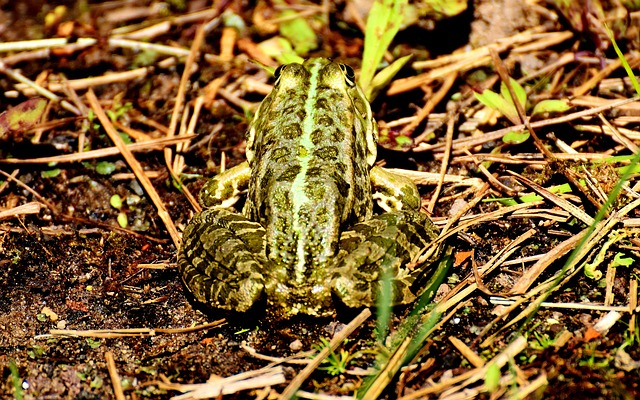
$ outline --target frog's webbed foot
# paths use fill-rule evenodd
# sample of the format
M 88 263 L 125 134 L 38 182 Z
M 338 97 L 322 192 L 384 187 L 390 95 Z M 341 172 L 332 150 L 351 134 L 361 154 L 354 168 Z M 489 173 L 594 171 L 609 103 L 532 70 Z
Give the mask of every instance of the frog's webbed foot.
M 262 273 L 264 262 L 264 230 L 260 224 L 248 220 L 242 215 L 227 209 L 209 209 L 195 215 L 183 233 L 183 241 L 178 258 L 178 265 L 185 285 L 198 301 L 226 310 L 247 311 L 260 297 L 264 288 L 264 279 Z
M 340 239 L 340 247 L 334 277 L 334 289 L 336 293 L 347 306 L 353 307 L 374 305 L 380 290 L 382 279 L 390 279 L 392 284 L 394 304 L 408 303 L 415 300 L 418 290 L 412 286 L 417 277 L 421 276 L 430 263 L 426 262 L 421 265 L 412 265 L 427 245 L 437 236 L 437 231 L 426 214 L 404 211 L 394 211 L 377 216 L 369 220 L 354 225 L 351 230 L 343 232 Z

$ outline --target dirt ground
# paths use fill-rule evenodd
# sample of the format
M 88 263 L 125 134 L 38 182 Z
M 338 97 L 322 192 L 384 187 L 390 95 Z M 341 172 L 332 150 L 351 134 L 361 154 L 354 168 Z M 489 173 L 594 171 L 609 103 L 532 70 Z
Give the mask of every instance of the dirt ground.
M 22 76 L 55 93 L 34 123 L 8 124 L 9 117 L 0 117 L 0 398 L 37 399 L 171 398 L 194 388 L 183 385 L 236 376 L 250 387 L 241 391 L 227 381 L 226 398 L 278 398 L 321 349 L 363 311 L 341 308 L 330 318 L 279 319 L 259 308 L 247 314 L 226 313 L 197 304 L 186 292 L 176 270 L 176 239 L 159 209 L 161 203 L 179 235 L 195 212 L 187 194 L 195 195 L 209 177 L 244 160 L 244 133 L 256 107 L 274 81 L 255 61 L 274 67 L 281 62 L 267 51 L 287 20 L 305 20 L 316 44 L 304 56 L 327 56 L 361 69 L 364 19 L 372 2 L 256 2 L 200 0 L 160 2 L 119 0 L 110 2 L 0 2 L 0 111 L 17 110 L 28 98 L 41 97 L 18 85 Z M 412 59 L 371 104 L 382 131 L 378 158 L 386 167 L 402 169 L 418 183 L 424 208 L 443 232 L 451 256 L 444 280 L 418 326 L 434 315 L 440 323 L 415 343 L 417 354 L 393 371 L 374 398 L 578 398 L 631 399 L 640 397 L 637 285 L 639 252 L 637 172 L 625 176 L 623 167 L 634 168 L 640 137 L 639 101 L 621 103 L 637 95 L 600 23 L 607 19 L 632 70 L 637 74 L 640 13 L 627 3 L 588 1 L 564 8 L 552 2 L 482 1 L 449 3 L 457 11 L 428 10 L 427 2 L 412 3 L 415 15 L 392 41 L 385 63 L 413 53 Z M 388 340 L 379 340 L 381 318 L 374 310 L 324 363 L 300 383 L 299 398 L 363 395 L 379 368 L 401 351 L 393 341 L 420 336 L 420 328 L 405 328 L 413 306 L 394 307 Z M 525 110 L 535 131 L 522 140 L 502 138 L 521 123 L 475 98 L 484 88 L 499 92 L 500 66 L 488 51 L 462 58 L 463 50 L 486 49 L 496 49 L 504 70 L 527 89 Z M 159 204 L 149 195 L 93 110 L 103 107 L 125 145 L 134 145 L 134 157 L 158 194 Z M 550 98 L 564 101 L 570 108 L 538 113 L 532 106 Z M 606 213 L 598 214 L 623 176 L 627 182 Z M 208 26 L 197 57 L 187 60 L 201 26 Z M 252 381 L 251 371 L 272 374 Z M 105 83 L 99 78 L 123 74 Z M 57 37 L 65 43 L 42 42 Z M 160 45 L 149 50 L 139 43 Z M 89 86 L 98 100 L 90 101 Z

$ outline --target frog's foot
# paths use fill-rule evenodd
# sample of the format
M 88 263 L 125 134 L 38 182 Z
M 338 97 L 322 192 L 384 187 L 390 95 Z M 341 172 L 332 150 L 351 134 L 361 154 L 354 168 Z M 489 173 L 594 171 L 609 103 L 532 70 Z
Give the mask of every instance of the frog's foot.
M 374 166 L 370 172 L 370 177 L 373 190 L 373 198 L 381 208 L 387 212 L 396 211 L 412 211 L 419 212 L 421 201 L 420 195 L 416 186 L 411 179 L 397 174 L 378 166 Z
M 334 275 L 334 291 L 348 307 L 374 306 L 384 279 L 390 279 L 392 285 L 394 304 L 402 304 L 414 301 L 420 289 L 412 287 L 416 278 L 422 275 L 431 263 L 425 262 L 421 265 L 414 265 L 422 251 L 437 236 L 437 232 L 427 215 L 415 212 L 397 211 L 382 214 L 366 221 L 354 225 L 352 229 L 341 233 L 340 248 Z
M 242 215 L 227 209 L 209 209 L 195 215 L 183 233 L 183 241 L 178 258 L 178 265 L 185 285 L 198 301 L 209 304 L 214 307 L 245 312 L 260 298 L 264 288 L 264 279 L 262 273 L 264 262 L 264 229 L 257 223 L 249 221 Z

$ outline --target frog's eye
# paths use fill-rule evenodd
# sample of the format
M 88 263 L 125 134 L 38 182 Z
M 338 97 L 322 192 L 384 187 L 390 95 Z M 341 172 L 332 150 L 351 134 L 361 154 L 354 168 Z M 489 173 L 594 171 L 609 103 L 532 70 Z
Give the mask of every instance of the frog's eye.
M 274 72 L 274 76 L 277 81 L 280 77 L 282 70 L 285 65 L 280 65 L 279 68 L 278 66 Z
M 355 81 L 355 74 L 353 69 L 349 66 L 344 64 L 340 64 L 340 67 L 342 71 L 347 79 L 347 83 L 352 87 Z

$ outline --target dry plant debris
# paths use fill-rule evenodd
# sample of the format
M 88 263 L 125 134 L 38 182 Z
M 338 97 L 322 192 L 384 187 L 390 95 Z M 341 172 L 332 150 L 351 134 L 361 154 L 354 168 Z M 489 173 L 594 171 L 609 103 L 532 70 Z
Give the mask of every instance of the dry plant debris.
M 119 0 L 102 3 L 77 2 L 59 6 L 30 1 L 3 4 L 0 13 L 0 176 L 0 398 L 279 398 L 339 398 L 356 394 L 360 398 L 639 398 L 640 344 L 637 280 L 640 262 L 640 152 L 640 94 L 636 83 L 640 61 L 640 12 L 631 1 L 527 2 L 496 0 L 430 2 L 356 1 L 332 2 L 280 1 L 248 3 L 204 0 L 162 2 Z M 270 75 L 258 64 L 273 68 L 295 56 L 328 56 L 366 71 L 366 81 L 386 81 L 373 74 L 378 63 L 361 62 L 364 42 L 385 44 L 374 52 L 396 72 L 386 74 L 387 87 L 369 88 L 378 95 L 372 106 L 381 131 L 379 163 L 416 181 L 423 195 L 423 208 L 443 231 L 437 241 L 447 243 L 451 267 L 432 304 L 414 314 L 407 308 L 394 309 L 389 321 L 343 309 L 330 319 L 276 320 L 263 312 L 235 316 L 201 308 L 186 297 L 174 267 L 181 231 L 199 206 L 193 198 L 206 179 L 244 160 L 244 131 L 258 102 L 270 89 Z M 366 28 L 371 7 L 406 7 L 407 21 L 387 20 L 382 31 Z

